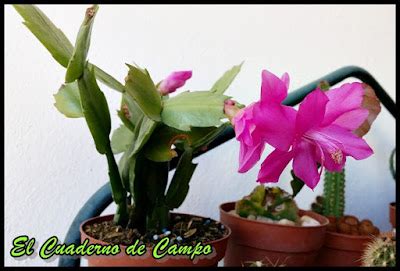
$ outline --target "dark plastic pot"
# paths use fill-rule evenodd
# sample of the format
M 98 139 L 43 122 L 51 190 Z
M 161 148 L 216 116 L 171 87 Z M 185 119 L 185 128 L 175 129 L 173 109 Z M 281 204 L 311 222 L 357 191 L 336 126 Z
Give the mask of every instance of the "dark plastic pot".
M 326 234 L 325 243 L 318 256 L 316 263 L 316 265 L 321 266 L 362 266 L 361 258 L 365 249 L 367 245 L 371 240 L 371 236 L 357 236 L 333 232 L 328 231 Z
M 391 223 L 393 228 L 396 228 L 396 204 L 397 203 L 393 202 L 391 204 L 390 202 L 389 211 L 390 223 Z
M 86 257 L 89 266 L 128 266 L 132 267 L 137 266 L 217 266 L 219 261 L 224 257 L 227 245 L 227 242 L 231 234 L 230 228 L 226 226 L 228 231 L 227 235 L 222 238 L 205 244 L 210 244 L 213 248 L 213 253 L 206 256 L 198 256 L 196 261 L 192 261 L 186 256 L 167 256 L 162 259 L 154 259 L 150 248 L 147 248 L 146 254 L 139 256 L 130 256 L 125 253 L 126 246 L 120 245 L 121 251 L 120 253 L 114 256 L 96 256 L 94 255 Z M 108 245 L 108 243 L 92 238 L 83 231 L 84 226 L 88 224 L 100 223 L 104 221 L 109 221 L 113 219 L 113 215 L 108 215 L 106 216 L 100 216 L 85 221 L 80 225 L 81 241 L 89 238 L 89 244 L 97 244 Z M 195 217 L 202 217 L 179 213 L 174 213 L 171 215 L 183 215 Z
M 229 213 L 235 206 L 235 202 L 229 202 L 220 205 L 220 216 L 221 222 L 230 227 L 232 231 L 232 235 L 228 242 L 228 245 L 224 261 L 225 266 L 243 266 L 249 261 L 260 261 L 274 265 L 297 266 L 308 266 L 313 265 L 319 250 L 323 245 L 327 226 L 329 222 L 327 218 L 313 212 L 300 210 L 299 215 L 307 215 L 317 220 L 322 225 L 318 226 L 308 227 L 281 225 L 246 219 Z

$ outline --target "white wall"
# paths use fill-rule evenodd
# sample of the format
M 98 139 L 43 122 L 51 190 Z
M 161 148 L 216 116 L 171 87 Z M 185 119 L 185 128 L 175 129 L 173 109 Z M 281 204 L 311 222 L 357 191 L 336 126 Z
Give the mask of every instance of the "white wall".
M 357 65 L 369 70 L 395 100 L 395 6 L 321 6 L 243 6 L 192 6 L 121 6 L 105 5 L 100 7 L 93 30 L 89 59 L 122 81 L 128 71 L 123 64 L 135 62 L 142 66 L 147 67 L 155 80 L 160 80 L 171 71 L 181 69 L 193 69 L 193 77 L 186 86 L 191 89 L 206 89 L 228 68 L 245 60 L 242 71 L 227 93 L 246 104 L 259 98 L 261 69 L 267 68 L 278 75 L 286 71 L 291 75 L 291 91 L 340 67 L 347 65 Z M 65 70 L 54 61 L 46 50 L 22 24 L 22 19 L 10 5 L 5 10 L 5 253 L 5 265 L 56 265 L 57 261 L 45 262 L 38 258 L 15 260 L 9 256 L 12 239 L 18 235 L 25 234 L 36 238 L 40 243 L 53 234 L 63 238 L 76 213 L 89 196 L 107 181 L 106 159 L 96 152 L 93 141 L 83 119 L 67 119 L 55 109 L 53 95 L 63 81 Z M 366 139 L 375 151 L 375 155 L 364 161 L 349 160 L 347 165 L 346 212 L 371 219 L 383 230 L 388 230 L 388 203 L 395 200 L 395 186 L 388 169 L 388 157 L 395 143 L 395 120 L 383 109 Z M 246 174 L 237 173 L 239 144 L 234 140 L 197 159 L 199 165 L 192 181 L 189 196 L 179 210 L 218 218 L 218 205 L 223 202 L 237 199 L 248 193 L 256 184 L 257 167 Z M 77 5 L 67 6 L 45 5 L 40 7 L 73 42 L 87 6 Z M 104 86 L 103 89 L 109 99 L 114 129 L 119 123 L 116 113 L 121 96 Z M 322 180 L 314 192 L 306 189 L 297 197 L 300 207 L 307 208 L 317 194 L 321 193 L 323 184 Z M 289 168 L 281 177 L 280 186 L 289 188 Z M 107 214 L 115 211 L 113 206 L 106 209 Z

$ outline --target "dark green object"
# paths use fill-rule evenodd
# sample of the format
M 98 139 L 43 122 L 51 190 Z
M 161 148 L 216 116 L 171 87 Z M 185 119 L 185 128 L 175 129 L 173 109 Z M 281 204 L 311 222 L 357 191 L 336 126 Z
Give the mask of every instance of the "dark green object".
M 292 196 L 294 199 L 299 192 L 300 192 L 304 185 L 304 182 L 299 178 L 295 175 L 293 170 L 291 170 L 291 174 L 293 179 L 290 184 L 291 184 L 292 190 Z

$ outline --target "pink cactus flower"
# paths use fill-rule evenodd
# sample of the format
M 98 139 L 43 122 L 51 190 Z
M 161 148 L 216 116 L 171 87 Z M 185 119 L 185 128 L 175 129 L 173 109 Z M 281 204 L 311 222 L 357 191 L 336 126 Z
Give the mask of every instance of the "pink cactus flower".
M 163 95 L 167 95 L 170 93 L 172 93 L 184 85 L 186 81 L 192 77 L 192 71 L 177 71 L 172 73 L 159 84 L 158 88 L 161 94 Z
M 266 142 L 276 149 L 266 157 L 261 166 L 257 181 L 262 183 L 278 181 L 281 174 L 289 162 L 293 159 L 293 169 L 296 176 L 303 180 L 306 185 L 312 189 L 318 184 L 323 167 L 331 171 L 339 171 L 343 169 L 347 155 L 357 159 L 364 159 L 372 155 L 373 151 L 364 140 L 353 133 L 368 117 L 368 110 L 361 107 L 364 94 L 364 90 L 361 83 L 345 84 L 338 88 L 325 92 L 317 88 L 307 96 L 300 105 L 298 111 L 291 107 L 282 105 L 282 101 L 286 98 L 290 79 L 286 73 L 280 78 L 264 69 L 262 76 L 261 100 L 241 110 L 233 120 L 235 128 L 236 137 L 240 142 L 239 172 L 245 172 L 252 168 L 260 158 Z M 318 163 L 322 167 L 318 173 Z

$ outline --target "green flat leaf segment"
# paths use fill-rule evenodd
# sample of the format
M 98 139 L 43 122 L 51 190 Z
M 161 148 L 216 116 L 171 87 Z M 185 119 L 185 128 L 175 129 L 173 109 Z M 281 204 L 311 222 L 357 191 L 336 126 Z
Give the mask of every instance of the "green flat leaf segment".
M 51 21 L 39 8 L 34 5 L 13 5 L 16 10 L 24 20 L 24 24 L 35 36 L 50 53 L 57 62 L 64 67 L 67 68 L 69 61 L 72 56 L 74 51 L 74 47 L 72 44 L 62 31 L 54 25 Z M 93 64 L 89 64 L 94 67 L 96 76 L 97 79 L 109 87 L 120 92 L 124 92 L 124 86 L 117 80 Z
M 213 85 L 210 91 L 216 93 L 223 94 L 233 81 L 237 75 L 240 71 L 243 64 L 243 61 L 241 64 L 234 66 L 229 70 L 225 72 L 221 78 Z
M 65 80 L 67 83 L 72 82 L 78 79 L 82 75 L 86 62 L 88 52 L 90 45 L 91 33 L 95 16 L 98 10 L 98 6 L 94 5 L 86 10 L 85 18 L 79 30 L 73 54 L 68 64 Z
M 173 158 L 177 156 L 177 152 L 171 148 L 171 145 L 175 143 L 175 141 L 180 139 L 184 140 L 188 138 L 188 135 L 183 132 L 168 126 L 162 125 L 157 128 L 152 134 L 148 142 L 144 147 L 144 154 L 147 159 L 157 162 L 164 162 L 169 161 Z
M 97 79 L 104 84 L 112 89 L 116 90 L 122 93 L 125 92 L 124 86 L 117 80 L 113 77 L 95 65 L 93 64 L 88 64 L 92 66 L 93 66 L 96 77 L 96 79 Z
M 138 153 L 146 143 L 149 139 L 157 125 L 157 123 L 150 119 L 145 116 L 143 116 L 138 122 L 136 128 L 135 126 L 134 139 L 134 144 L 133 142 L 132 147 L 129 151 L 129 157 L 132 157 Z
M 186 197 L 189 190 L 189 183 L 194 172 L 197 166 L 198 165 L 192 163 L 193 154 L 193 150 L 189 148 L 182 155 L 178 163 L 175 173 L 167 190 L 165 202 L 167 206 L 171 209 L 178 208 L 182 204 Z
M 108 105 L 105 97 L 103 93 L 99 88 L 97 84 L 93 70 L 85 69 L 82 77 L 78 81 L 79 86 L 79 90 L 83 111 L 88 126 L 94 139 L 96 148 L 100 154 L 105 154 L 107 150 L 107 146 L 109 145 L 109 136 L 111 128 L 111 122 Z
M 78 85 L 77 81 L 67 84 L 63 84 L 58 91 L 54 96 L 56 102 L 54 104 L 58 111 L 66 116 L 66 117 L 75 118 L 83 117 L 83 113 L 79 91 Z
M 189 146 L 195 152 L 203 147 L 205 147 L 209 144 L 231 124 L 225 123 L 219 127 L 206 127 L 202 128 L 196 127 L 192 128 L 191 131 L 182 131 L 165 125 L 159 126 L 156 129 L 152 134 L 149 140 L 144 147 L 144 153 L 147 159 L 157 162 L 165 162 L 170 160 L 179 154 L 171 147 L 173 143 L 176 147 L 176 148 L 183 151 Z
M 230 97 L 208 91 L 201 91 L 191 92 L 187 91 L 164 101 L 163 111 L 161 112 L 162 121 L 167 125 L 180 130 L 187 131 L 192 127 L 204 127 L 217 126 L 221 124 L 221 119 L 227 118 L 224 114 L 224 101 Z
M 132 143 L 134 139 L 134 133 L 128 128 L 124 125 L 120 125 L 120 127 L 115 130 L 114 131 L 112 135 L 111 141 L 111 145 L 113 153 L 116 154 L 126 151 Z
M 132 97 L 139 106 L 145 115 L 149 118 L 155 121 L 161 121 L 160 115 L 162 107 L 161 102 L 161 97 L 154 84 L 147 70 L 143 70 L 135 66 L 127 65 L 129 69 L 128 75 L 126 79 L 125 89 L 128 94 Z
M 66 68 L 72 55 L 74 48 L 68 39 L 61 30 L 54 25 L 50 20 L 40 9 L 33 5 L 14 5 L 14 7 L 18 13 L 22 16 L 25 21 L 23 22 L 27 27 L 36 37 L 47 49 L 58 63 Z
M 122 96 L 120 109 L 118 112 L 118 114 L 120 118 L 127 127 L 128 128 L 133 132 L 134 132 L 138 122 L 142 117 L 144 115 L 140 108 L 130 95 L 126 93 L 123 93 Z

